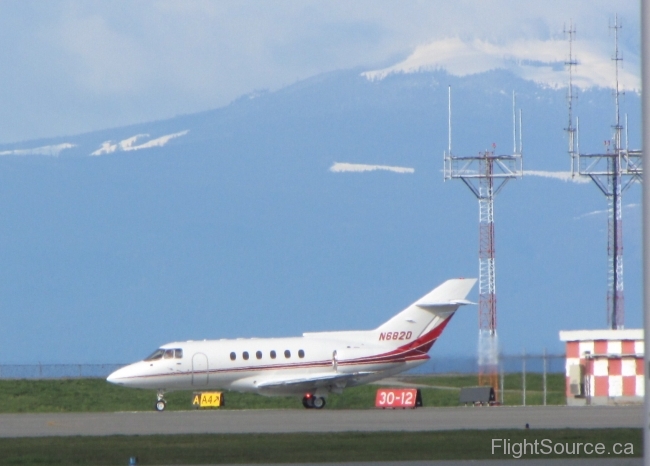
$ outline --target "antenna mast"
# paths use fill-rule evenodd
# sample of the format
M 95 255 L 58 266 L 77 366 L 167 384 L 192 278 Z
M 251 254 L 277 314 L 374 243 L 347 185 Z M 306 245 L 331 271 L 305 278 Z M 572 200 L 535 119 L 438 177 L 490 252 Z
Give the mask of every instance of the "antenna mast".
M 513 91 L 513 155 L 495 155 L 496 144 L 492 144 L 492 151 L 486 150 L 476 156 L 464 157 L 453 156 L 451 152 L 451 141 L 449 145 L 449 151 L 444 154 L 444 179 L 461 179 L 469 188 L 479 201 L 479 329 L 478 350 L 479 384 L 493 386 L 496 395 L 498 391 L 498 379 L 499 355 L 497 329 L 495 249 L 494 226 L 494 199 L 509 180 L 523 176 L 521 130 L 521 111 L 519 115 L 519 150 L 517 150 L 516 107 L 515 95 Z M 451 90 L 449 90 L 449 102 L 451 102 Z M 448 111 L 451 116 L 451 103 Z M 451 118 L 449 124 L 451 128 Z
M 448 154 L 451 155 L 452 151 L 452 139 L 451 118 L 451 87 L 449 84 L 448 89 Z
M 615 64 L 615 115 L 614 138 L 614 153 L 609 162 L 611 175 L 609 179 L 609 191 L 611 195 L 607 196 L 609 204 L 608 243 L 609 275 L 608 280 L 609 287 L 607 299 L 608 307 L 608 323 L 612 329 L 624 329 L 624 297 L 623 264 L 622 209 L 621 200 L 622 196 L 621 151 L 621 133 L 619 99 L 620 95 L 619 84 L 619 63 L 623 58 L 619 56 L 618 41 L 618 32 L 621 27 L 618 23 L 618 15 L 615 15 L 614 25 L 615 47 L 615 54 L 612 59 Z
M 569 33 L 570 58 L 567 64 L 569 72 L 569 135 L 569 151 L 571 158 L 572 176 L 589 176 L 608 200 L 608 273 L 607 314 L 608 325 L 613 329 L 624 329 L 623 246 L 622 219 L 622 194 L 635 182 L 641 182 L 642 174 L 642 150 L 628 150 L 627 136 L 625 147 L 622 147 L 622 136 L 623 127 L 620 120 L 620 100 L 619 63 L 623 60 L 619 52 L 618 37 L 621 27 L 616 14 L 614 24 L 610 28 L 614 30 L 614 55 L 612 59 L 615 65 L 615 107 L 613 141 L 605 140 L 605 152 L 592 154 L 581 154 L 579 150 L 579 140 L 573 138 L 572 111 L 573 88 L 572 83 L 572 68 L 578 63 L 573 59 L 572 45 L 575 29 L 571 26 Z M 627 116 L 626 118 L 626 137 L 627 135 Z M 578 149 L 574 150 L 574 141 Z
M 576 97 L 574 93 L 573 80 L 573 69 L 578 63 L 573 54 L 573 42 L 575 38 L 576 31 L 575 26 L 571 19 L 568 30 L 565 25 L 564 32 L 565 36 L 568 36 L 569 44 L 569 58 L 564 64 L 568 67 L 569 75 L 569 84 L 567 92 L 568 112 L 568 125 L 566 129 L 568 136 L 568 150 L 571 160 L 571 167 L 572 175 L 574 172 L 574 165 L 576 154 L 576 129 L 573 125 L 573 104 Z

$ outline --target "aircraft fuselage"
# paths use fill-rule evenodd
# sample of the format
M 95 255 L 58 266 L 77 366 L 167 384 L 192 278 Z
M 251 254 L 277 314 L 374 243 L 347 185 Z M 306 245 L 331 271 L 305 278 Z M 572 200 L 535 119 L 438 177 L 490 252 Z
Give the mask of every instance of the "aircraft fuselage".
M 256 393 L 269 396 L 302 394 L 305 407 L 323 408 L 328 393 L 340 393 L 345 388 L 372 382 L 416 367 L 429 359 L 428 353 L 460 305 L 470 304 L 465 298 L 475 283 L 476 279 L 453 279 L 445 282 L 374 330 L 306 333 L 302 337 L 282 338 L 261 338 L 175 342 L 164 345 L 147 358 L 117 370 L 107 378 L 109 382 L 125 386 L 158 390 L 157 410 L 165 408 L 164 391 L 185 390 L 222 389 Z

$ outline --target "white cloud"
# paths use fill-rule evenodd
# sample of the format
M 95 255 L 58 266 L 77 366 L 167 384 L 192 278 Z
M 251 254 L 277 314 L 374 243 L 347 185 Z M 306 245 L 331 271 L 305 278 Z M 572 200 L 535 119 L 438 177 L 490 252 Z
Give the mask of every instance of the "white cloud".
M 594 216 L 601 216 L 608 215 L 610 211 L 606 210 L 598 210 L 590 212 L 578 216 L 573 218 L 576 220 Z M 623 209 L 632 210 L 640 207 L 640 204 L 636 203 L 631 203 L 623 206 Z
M 606 26 L 617 11 L 623 18 L 621 44 L 627 69 L 639 52 L 639 9 L 637 3 L 629 0 L 454 0 L 354 0 L 282 0 L 268 3 L 255 0 L 168 0 L 56 1 L 25 0 L 0 3 L 0 25 L 4 47 L 0 48 L 0 62 L 11 64 L 2 76 L 4 85 L 0 89 L 1 141 L 16 141 L 84 132 L 171 117 L 219 107 L 257 88 L 274 90 L 319 73 L 362 66 L 373 70 L 400 61 L 419 46 L 458 37 L 469 43 L 475 40 L 503 46 L 519 42 L 549 41 L 561 37 L 564 22 L 571 18 L 577 21 L 578 38 L 609 56 L 613 45 Z M 578 56 L 584 63 L 588 56 Z
M 0 151 L 0 156 L 13 155 L 21 156 L 32 155 L 58 156 L 63 150 L 72 148 L 77 146 L 75 144 L 67 143 L 62 143 L 60 144 L 44 146 L 39 147 L 30 149 L 20 149 L 12 150 Z
M 389 171 L 402 174 L 415 172 L 414 168 L 396 166 L 374 165 L 343 163 L 336 162 L 330 167 L 329 171 L 337 173 L 344 172 L 363 172 L 380 170 L 385 171 Z
M 524 176 L 533 176 L 549 178 L 557 179 L 566 182 L 570 182 L 582 184 L 588 183 L 592 180 L 585 176 L 573 176 L 571 172 L 567 171 L 546 171 L 524 170 Z
M 161 147 L 167 144 L 170 140 L 187 134 L 190 130 L 186 130 L 179 132 L 159 137 L 137 145 L 136 142 L 150 136 L 147 134 L 139 134 L 115 143 L 111 141 L 105 141 L 100 148 L 90 154 L 92 156 L 98 156 L 113 153 L 117 151 L 131 151 L 151 148 L 156 147 Z
M 566 87 L 568 83 L 568 73 L 563 64 L 568 54 L 568 42 L 564 40 L 517 40 L 501 45 L 477 39 L 466 41 L 456 38 L 448 38 L 417 47 L 413 53 L 404 60 L 390 67 L 362 73 L 368 80 L 381 80 L 392 74 L 399 73 L 412 73 L 429 70 L 444 69 L 452 75 L 463 76 L 476 74 L 496 69 L 507 69 L 524 79 L 555 88 Z M 574 85 L 583 89 L 594 87 L 614 87 L 615 79 L 615 69 L 609 54 L 591 42 L 574 41 L 574 55 L 579 61 L 579 65 L 574 68 Z M 638 70 L 619 69 L 619 81 L 623 90 L 640 90 L 640 78 Z

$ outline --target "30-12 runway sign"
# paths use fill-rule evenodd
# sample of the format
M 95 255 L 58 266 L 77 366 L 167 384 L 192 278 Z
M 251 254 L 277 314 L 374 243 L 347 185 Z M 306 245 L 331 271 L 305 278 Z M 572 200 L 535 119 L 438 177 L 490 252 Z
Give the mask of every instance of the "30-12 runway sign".
M 421 394 L 419 389 L 407 389 L 383 388 L 377 390 L 375 403 L 375 407 L 380 408 L 414 408 L 422 406 Z

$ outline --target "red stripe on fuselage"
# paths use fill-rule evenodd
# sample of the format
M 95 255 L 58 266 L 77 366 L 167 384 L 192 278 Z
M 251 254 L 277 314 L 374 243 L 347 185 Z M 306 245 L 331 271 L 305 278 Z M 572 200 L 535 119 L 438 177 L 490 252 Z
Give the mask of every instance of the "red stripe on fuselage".
M 398 355 L 403 357 L 412 355 L 425 354 L 429 351 L 448 323 L 453 315 L 452 314 L 435 328 L 423 335 L 422 335 L 412 342 L 408 343 L 388 352 L 376 355 L 350 360 L 346 362 L 369 361 L 373 361 L 392 358 Z
M 337 361 L 337 365 L 344 366 L 359 365 L 381 363 L 396 363 L 426 359 L 429 359 L 428 352 L 453 316 L 453 314 L 435 328 L 411 342 L 388 352 L 376 355 L 341 361 Z M 239 368 L 218 369 L 208 370 L 208 373 L 220 373 L 271 370 L 296 369 L 315 367 L 326 367 L 332 365 L 332 361 L 318 361 L 306 363 L 286 364 L 280 366 L 276 365 L 237 367 Z M 174 375 L 185 375 L 192 374 L 192 372 L 156 374 L 145 376 L 135 376 L 131 378 L 145 378 Z

